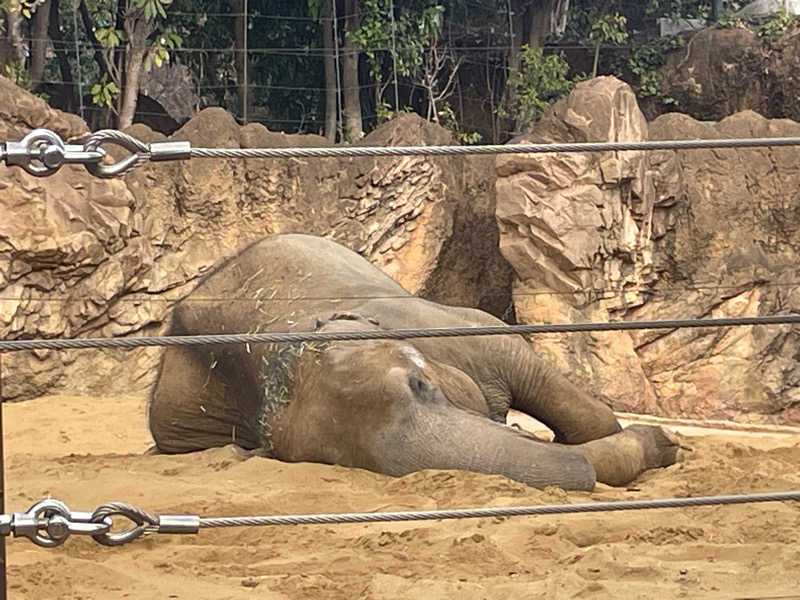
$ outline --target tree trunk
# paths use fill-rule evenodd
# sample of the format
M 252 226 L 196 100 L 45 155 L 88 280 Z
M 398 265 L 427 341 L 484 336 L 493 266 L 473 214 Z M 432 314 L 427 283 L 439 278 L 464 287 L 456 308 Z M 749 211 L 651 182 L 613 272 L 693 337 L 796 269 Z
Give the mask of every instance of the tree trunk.
M 130 126 L 133 122 L 139 90 L 139 83 L 144 59 L 148 49 L 148 38 L 155 30 L 155 22 L 144 18 L 143 11 L 141 9 L 134 11 L 129 11 L 124 24 L 128 38 L 128 42 L 122 67 L 124 71 L 124 84 L 122 88 L 122 94 L 119 101 L 118 128 L 123 129 Z
M 125 31 L 128 37 L 127 43 L 119 44 L 114 51 L 111 60 L 113 64 L 110 78 L 118 85 L 123 95 L 127 82 L 126 70 L 128 58 L 128 54 L 137 43 L 137 29 L 138 19 L 143 11 L 135 9 L 132 0 L 117 0 L 116 22 L 115 29 Z M 122 94 L 117 100 L 117 127 L 119 127 L 120 116 L 123 111 L 123 99 Z M 137 91 L 132 104 L 135 109 Z M 131 122 L 134 115 L 131 114 Z
M 6 34 L 10 51 L 10 61 L 24 65 L 25 57 L 25 52 L 24 43 L 22 36 L 21 27 L 23 18 L 20 10 L 9 10 L 6 14 Z
M 509 55 L 508 59 L 509 77 L 518 72 L 520 64 L 519 53 L 520 48 L 524 35 L 524 25 L 527 13 L 525 5 L 530 4 L 530 0 L 513 0 L 511 3 L 511 13 L 508 17 L 509 39 Z
M 79 91 L 76 83 L 73 83 L 73 77 L 60 26 L 59 5 L 59 0 L 48 0 L 50 15 L 48 21 L 48 35 L 52 42 L 65 92 L 69 89 L 68 104 L 71 112 L 75 112 L 79 105 L 78 97 Z M 80 77 L 79 71 L 74 79 Z
M 84 28 L 87 36 L 91 42 L 94 50 L 93 56 L 95 61 L 99 68 L 101 75 L 106 74 L 112 81 L 111 73 L 111 69 L 102 50 L 102 46 L 95 36 L 94 28 L 89 11 L 86 4 L 86 0 L 81 0 L 79 6 L 79 11 Z
M 526 34 L 524 38 L 526 43 L 531 47 L 542 47 L 546 39 L 554 34 L 562 34 L 567 24 L 567 12 L 569 8 L 569 0 L 539 0 L 532 4 L 528 2 L 526 14 L 520 15 L 525 21 Z
M 356 140 L 363 136 L 363 131 L 358 72 L 360 49 L 347 33 L 353 31 L 359 27 L 360 16 L 356 14 L 359 6 L 357 0 L 345 0 L 345 33 L 343 47 L 342 69 L 343 73 L 342 82 L 343 86 L 345 133 L 345 138 L 350 141 Z
M 338 110 L 337 101 L 338 94 L 337 75 L 336 71 L 338 67 L 334 55 L 335 45 L 339 42 L 334 37 L 334 28 L 332 18 L 333 12 L 332 8 L 334 0 L 325 0 L 322 25 L 323 31 L 324 65 L 325 89 L 325 125 L 324 134 L 327 140 L 332 143 L 336 140 Z
M 31 81 L 34 88 L 42 82 L 43 75 L 47 60 L 47 50 L 50 43 L 48 36 L 51 0 L 46 0 L 41 4 L 37 5 L 36 11 L 33 17 L 32 32 L 30 64 L 29 72 Z
M 123 129 L 132 125 L 137 103 L 140 76 L 146 51 L 140 47 L 131 47 L 126 55 L 125 75 L 126 73 L 125 82 L 120 103 L 120 107 L 118 121 L 118 128 Z
M 247 16 L 244 14 L 245 10 L 245 0 L 231 0 L 231 8 L 236 15 L 235 20 L 235 42 L 234 50 L 235 68 L 237 76 L 238 92 L 240 116 L 242 121 L 246 123 L 251 112 L 251 105 L 249 90 L 249 61 L 247 60 L 246 41 Z
M 8 29 L 6 12 L 0 11 L 0 73 L 4 73 L 3 67 L 10 61 L 11 51 L 10 45 L 5 33 Z

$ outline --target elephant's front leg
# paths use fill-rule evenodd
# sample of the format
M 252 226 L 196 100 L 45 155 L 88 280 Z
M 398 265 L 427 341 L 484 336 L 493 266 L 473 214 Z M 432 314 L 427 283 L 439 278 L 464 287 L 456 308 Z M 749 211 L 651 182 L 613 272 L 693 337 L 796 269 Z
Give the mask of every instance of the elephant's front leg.
M 614 486 L 624 485 L 633 480 L 646 470 L 656 468 L 669 466 L 678 460 L 680 446 L 675 436 L 659 427 L 644 425 L 632 425 L 622 431 L 603 438 L 576 445 L 564 446 L 582 454 L 595 468 L 597 481 Z

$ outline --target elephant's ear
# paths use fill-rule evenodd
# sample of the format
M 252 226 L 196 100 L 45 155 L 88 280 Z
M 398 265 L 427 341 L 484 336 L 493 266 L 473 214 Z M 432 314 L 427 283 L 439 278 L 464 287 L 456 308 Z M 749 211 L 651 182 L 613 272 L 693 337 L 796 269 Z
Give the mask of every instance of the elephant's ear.
M 332 321 L 353 321 L 380 327 L 379 321 L 374 317 L 348 312 L 335 312 L 325 319 L 317 318 L 315 324 L 315 330 L 319 330 Z

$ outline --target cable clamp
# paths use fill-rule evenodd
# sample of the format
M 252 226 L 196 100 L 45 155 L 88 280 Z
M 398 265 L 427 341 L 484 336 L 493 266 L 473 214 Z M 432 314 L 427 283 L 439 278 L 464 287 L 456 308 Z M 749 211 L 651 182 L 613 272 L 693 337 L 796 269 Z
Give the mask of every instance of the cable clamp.
M 100 147 L 88 148 L 79 144 L 65 144 L 59 135 L 52 131 L 45 129 L 35 129 L 29 133 L 19 142 L 9 141 L 4 144 L 0 144 L 0 159 L 5 161 L 6 166 L 18 166 L 33 176 L 42 177 L 51 175 L 58 171 L 64 164 L 82 164 L 88 166 L 99 165 L 106 155 L 105 151 Z

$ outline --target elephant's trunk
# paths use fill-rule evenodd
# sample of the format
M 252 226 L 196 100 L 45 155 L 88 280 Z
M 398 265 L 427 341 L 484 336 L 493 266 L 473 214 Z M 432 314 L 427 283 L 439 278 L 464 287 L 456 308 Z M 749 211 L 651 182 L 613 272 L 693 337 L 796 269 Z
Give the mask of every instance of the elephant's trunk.
M 403 425 L 381 435 L 377 454 L 378 470 L 397 476 L 423 469 L 455 469 L 502 475 L 535 487 L 558 486 L 568 490 L 593 490 L 596 478 L 595 470 L 585 457 L 578 452 L 554 444 L 538 441 L 505 426 L 449 406 L 429 405 L 416 408 L 411 424 L 406 421 Z

